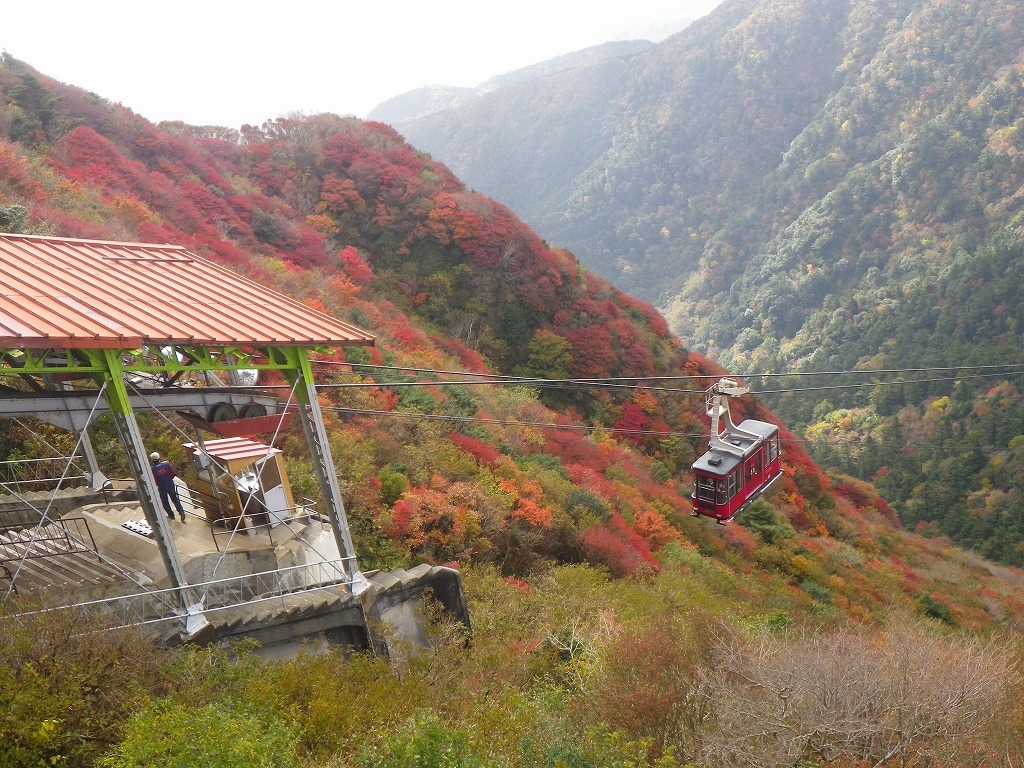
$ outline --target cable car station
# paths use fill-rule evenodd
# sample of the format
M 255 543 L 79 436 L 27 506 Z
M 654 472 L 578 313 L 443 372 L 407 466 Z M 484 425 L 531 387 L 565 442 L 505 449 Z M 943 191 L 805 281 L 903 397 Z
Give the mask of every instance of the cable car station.
M 38 492 L 0 474 L 0 597 L 28 596 L 44 607 L 103 611 L 115 626 L 152 624 L 167 642 L 212 641 L 247 635 L 284 654 L 288 645 L 312 638 L 359 647 L 376 644 L 367 623 L 396 617 L 399 633 L 417 634 L 408 606 L 430 590 L 447 611 L 469 625 L 459 574 L 451 569 L 425 566 L 389 574 L 363 574 L 358 566 L 309 358 L 314 351 L 374 343 L 373 336 L 176 246 L 0 234 L 0 419 L 34 418 L 74 433 L 77 445 L 59 475 Z M 162 419 L 161 430 L 176 433 L 185 461 L 175 481 L 187 512 L 181 522 L 165 515 L 136 412 Z M 293 497 L 282 455 L 273 442 L 294 417 L 301 426 L 323 505 Z M 109 414 L 130 467 L 130 478 L 112 479 L 98 466 L 89 435 L 90 426 Z M 286 402 L 255 385 L 260 375 L 284 379 L 290 390 Z

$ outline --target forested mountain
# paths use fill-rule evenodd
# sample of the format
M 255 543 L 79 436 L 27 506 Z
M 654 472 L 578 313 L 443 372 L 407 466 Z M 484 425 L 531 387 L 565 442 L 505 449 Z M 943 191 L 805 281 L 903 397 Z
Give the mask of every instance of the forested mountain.
M 1004 562 L 1024 564 L 1024 503 L 1011 468 L 1019 458 L 1013 439 L 1022 433 L 1018 379 L 1002 371 L 957 371 L 957 366 L 1023 363 L 1021 277 L 1023 273 L 1021 136 L 1024 54 L 1024 3 L 985 0 L 731 0 L 686 30 L 620 66 L 610 63 L 539 83 L 534 91 L 491 93 L 486 103 L 432 116 L 401 128 L 410 142 L 448 164 L 466 182 L 511 206 L 549 240 L 564 245 L 621 289 L 657 303 L 682 341 L 732 370 L 768 372 L 950 368 L 946 372 L 890 374 L 855 381 L 885 386 L 836 389 L 854 380 L 819 377 L 814 391 L 780 396 L 772 405 L 790 424 L 814 439 L 817 458 L 876 482 L 907 524 L 948 535 Z M 793 380 L 781 385 L 806 390 L 807 379 Z
M 606 43 L 565 54 L 546 61 L 494 76 L 474 88 L 439 85 L 427 85 L 393 97 L 374 107 L 367 115 L 368 120 L 388 123 L 394 126 L 400 126 L 410 121 L 459 106 L 495 90 L 529 82 L 575 68 L 610 59 L 625 58 L 652 47 L 654 43 L 644 40 L 627 40 Z
M 545 560 L 603 562 L 621 575 L 656 562 L 652 549 L 686 534 L 717 548 L 726 541 L 689 518 L 689 465 L 706 440 L 703 389 L 723 371 L 681 348 L 658 312 L 583 269 L 570 252 L 549 247 L 504 207 L 468 189 L 444 167 L 412 149 L 388 126 L 328 115 L 279 119 L 225 138 L 223 130 L 171 124 L 160 128 L 78 89 L 51 82 L 25 64 L 6 57 L 0 80 L 7 102 L 0 116 L 0 220 L 6 230 L 132 241 L 177 243 L 339 316 L 379 336 L 379 346 L 344 353 L 369 386 L 338 391 L 336 406 L 369 410 L 371 415 L 338 426 L 365 455 L 343 464 L 351 474 L 352 512 L 368 529 L 391 530 L 396 546 L 390 556 L 497 561 L 521 575 Z M 801 530 L 816 531 L 836 508 L 824 477 L 793 440 L 779 513 Z M 430 380 L 448 370 L 540 379 L 595 379 L 597 386 L 430 387 Z M 434 516 L 471 514 L 473 525 L 461 519 L 451 542 Z M 439 372 L 421 387 L 386 387 L 421 370 Z M 773 418 L 754 400 L 738 404 L 745 414 Z M 395 411 L 434 418 L 373 419 Z M 631 383 L 666 376 L 666 387 Z M 578 423 L 588 430 L 558 429 Z
M 682 346 L 659 313 L 584 268 L 571 253 L 547 244 L 505 206 L 469 189 L 446 166 L 411 147 L 390 126 L 329 115 L 282 118 L 238 131 L 173 123 L 156 126 L 99 96 L 58 82 L 5 54 L 0 74 L 0 230 L 179 245 L 372 332 L 379 345 L 318 356 L 315 369 L 338 388 L 324 389 L 332 448 L 361 566 L 366 569 L 449 562 L 464 571 L 474 643 L 441 626 L 433 657 L 401 659 L 393 670 L 372 659 L 324 659 L 258 667 L 241 651 L 190 649 L 162 663 L 137 641 L 83 632 L 47 614 L 0 636 L 0 764 L 49 764 L 135 766 L 181 753 L 189 765 L 253 764 L 198 759 L 219 749 L 250 748 L 276 765 L 651 766 L 756 764 L 879 764 L 894 757 L 938 765 L 976 764 L 997 752 L 1016 765 L 1024 742 L 1024 713 L 1013 653 L 1024 615 L 1020 570 L 993 564 L 938 539 L 905 530 L 871 484 L 837 470 L 826 475 L 784 428 L 784 476 L 733 525 L 717 526 L 689 515 L 690 464 L 708 441 L 703 390 L 725 370 Z M 316 498 L 316 483 L 299 434 L 280 435 L 294 491 Z M 0 423 L 0 459 L 48 450 L 21 424 Z M 127 472 L 118 444 L 99 424 L 95 447 L 104 470 Z M 180 465 L 187 465 L 166 425 L 142 424 Z M 778 421 L 757 399 L 735 402 L 735 416 Z M 992 408 L 1015 407 L 1010 384 L 991 398 Z M 929 415 L 962 406 L 952 397 L 930 403 Z M 50 431 L 46 440 L 69 451 L 68 439 Z M 479 385 L 480 373 L 503 378 L 502 385 Z

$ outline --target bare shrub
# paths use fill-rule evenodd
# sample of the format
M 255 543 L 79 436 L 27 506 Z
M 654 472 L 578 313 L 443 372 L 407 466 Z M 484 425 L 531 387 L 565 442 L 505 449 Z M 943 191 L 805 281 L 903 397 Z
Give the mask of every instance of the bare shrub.
M 711 631 L 710 619 L 694 613 L 684 617 L 663 617 L 657 621 L 622 630 L 597 649 L 578 703 L 578 717 L 601 723 L 633 740 L 643 740 L 651 746 L 650 758 L 656 759 L 671 748 L 676 758 L 686 761 L 697 755 L 701 737 L 710 720 L 711 710 L 707 677 L 703 672 L 709 661 L 707 639 Z
M 996 642 L 967 637 L 953 638 L 938 635 L 919 623 L 897 623 L 880 636 L 842 630 L 816 635 L 800 634 L 784 638 L 723 636 L 717 641 L 718 662 L 708 673 L 716 709 L 716 722 L 705 743 L 703 758 L 708 766 L 786 766 L 842 760 L 866 766 L 892 765 L 962 766 L 980 761 L 986 729 L 995 715 L 1016 668 L 1008 648 Z

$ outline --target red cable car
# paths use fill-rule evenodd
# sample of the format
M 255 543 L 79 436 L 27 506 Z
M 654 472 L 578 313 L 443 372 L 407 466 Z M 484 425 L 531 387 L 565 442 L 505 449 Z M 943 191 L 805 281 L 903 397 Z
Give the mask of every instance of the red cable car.
M 778 426 L 748 418 L 737 426 L 732 423 L 728 402 L 729 396 L 739 396 L 748 393 L 750 388 L 742 387 L 735 380 L 724 378 L 707 390 L 707 412 L 711 419 L 711 432 L 709 450 L 693 463 L 694 489 L 692 496 L 693 516 L 702 515 L 714 518 L 720 524 L 726 523 L 764 492 L 781 474 L 781 452 Z

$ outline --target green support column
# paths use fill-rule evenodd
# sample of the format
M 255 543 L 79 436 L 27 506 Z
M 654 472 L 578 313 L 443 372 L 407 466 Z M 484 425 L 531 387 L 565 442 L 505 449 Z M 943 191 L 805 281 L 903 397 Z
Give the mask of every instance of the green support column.
M 148 459 L 148 455 L 138 427 L 125 385 L 119 355 L 116 350 L 104 350 L 102 355 L 107 369 L 103 375 L 107 383 L 105 395 L 118 432 L 126 448 L 132 474 L 136 481 L 143 509 L 163 559 L 172 588 L 178 590 L 180 611 L 184 622 L 189 612 L 189 605 L 185 593 L 187 582 L 171 534 L 168 519 L 159 502 L 159 492 Z
M 271 357 L 280 356 L 291 364 L 283 371 L 291 384 L 300 383 L 295 387 L 299 418 L 310 450 L 318 482 L 340 553 L 343 559 L 345 572 L 350 580 L 353 594 L 358 595 L 368 587 L 368 582 L 359 570 L 331 452 L 311 368 L 306 349 L 285 347 L 271 350 Z

